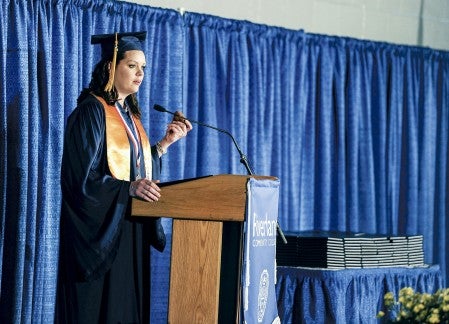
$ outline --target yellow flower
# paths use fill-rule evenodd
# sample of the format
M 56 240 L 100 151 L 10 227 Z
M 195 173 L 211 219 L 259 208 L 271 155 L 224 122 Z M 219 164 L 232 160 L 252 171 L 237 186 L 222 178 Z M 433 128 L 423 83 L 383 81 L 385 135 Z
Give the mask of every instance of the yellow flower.
M 384 295 L 384 303 L 387 307 L 391 307 L 389 306 L 393 305 L 394 301 L 394 297 L 393 293 L 389 292 Z
M 429 317 L 428 322 L 431 323 L 440 323 L 439 315 L 437 314 L 433 314 Z
M 386 315 L 385 314 L 383 311 L 379 311 L 377 315 L 377 318 L 380 318 Z
M 404 288 L 400 290 L 400 294 L 403 293 L 401 294 L 405 296 L 409 296 L 413 295 L 414 291 L 411 287 L 407 287 L 405 288 Z
M 389 299 L 393 299 L 394 297 L 393 293 L 391 292 L 387 292 L 384 296 L 384 300 Z
M 423 309 L 426 307 L 422 304 L 418 304 L 413 307 L 413 311 L 416 313 L 418 313 Z M 410 306 L 409 308 L 411 308 Z
M 427 293 L 423 293 L 421 297 L 422 297 L 422 299 L 424 302 L 432 300 L 431 299 L 432 295 Z
M 405 287 L 400 290 L 397 302 L 392 292 L 389 292 L 384 295 L 384 302 L 387 312 L 380 311 L 377 317 L 380 318 L 388 315 L 389 318 L 396 318 L 392 321 L 396 323 L 401 323 L 405 321 L 411 323 L 448 323 L 449 309 L 449 288 L 439 290 L 433 294 L 416 292 L 410 287 Z

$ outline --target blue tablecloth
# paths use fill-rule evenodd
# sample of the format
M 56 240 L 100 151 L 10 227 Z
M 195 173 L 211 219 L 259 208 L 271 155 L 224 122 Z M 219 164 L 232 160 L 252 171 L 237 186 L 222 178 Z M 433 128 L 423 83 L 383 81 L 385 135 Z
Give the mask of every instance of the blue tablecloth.
M 432 293 L 443 286 L 443 281 L 440 269 L 438 265 L 428 267 L 406 268 L 385 268 L 351 269 L 336 270 L 286 267 L 278 267 L 276 290 L 279 316 L 282 324 L 297 323 L 340 323 L 344 324 L 353 323 L 377 323 L 376 315 L 382 308 L 384 294 L 389 291 L 396 293 L 405 286 L 413 287 L 416 291 Z

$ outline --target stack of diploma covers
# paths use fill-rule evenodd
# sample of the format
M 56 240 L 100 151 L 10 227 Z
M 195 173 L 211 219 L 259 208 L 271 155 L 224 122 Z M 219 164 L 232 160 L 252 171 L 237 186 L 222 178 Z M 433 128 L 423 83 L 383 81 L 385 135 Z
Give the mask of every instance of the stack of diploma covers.
M 408 235 L 400 236 L 378 235 L 359 233 L 308 231 L 307 232 L 287 233 L 286 236 L 288 244 L 284 244 L 278 237 L 276 258 L 278 266 L 289 266 L 336 269 L 411 266 L 424 266 L 423 241 L 422 235 Z

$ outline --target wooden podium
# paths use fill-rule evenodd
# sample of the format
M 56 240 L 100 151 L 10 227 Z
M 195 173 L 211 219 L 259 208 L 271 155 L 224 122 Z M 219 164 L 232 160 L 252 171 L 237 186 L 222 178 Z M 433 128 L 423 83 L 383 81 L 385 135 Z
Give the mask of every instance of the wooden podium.
M 132 207 L 132 215 L 137 216 L 173 218 L 168 322 L 172 324 L 193 323 L 235 323 L 239 322 L 241 257 L 242 249 L 242 225 L 245 220 L 247 189 L 247 182 L 250 177 L 273 180 L 277 178 L 266 176 L 227 175 L 216 175 L 161 184 L 162 195 L 158 202 L 147 202 L 133 198 Z

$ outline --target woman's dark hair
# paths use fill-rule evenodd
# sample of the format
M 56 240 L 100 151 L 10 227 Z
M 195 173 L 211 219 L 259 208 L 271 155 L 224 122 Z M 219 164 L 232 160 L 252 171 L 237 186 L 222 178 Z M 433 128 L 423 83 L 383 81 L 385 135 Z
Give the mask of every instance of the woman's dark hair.
M 118 99 L 118 95 L 115 87 L 109 92 L 104 90 L 105 86 L 109 79 L 109 65 L 112 61 L 112 58 L 102 58 L 96 65 L 92 74 L 92 77 L 88 88 L 84 88 L 81 92 L 77 100 L 78 106 L 88 95 L 92 93 L 103 98 L 107 103 L 111 105 L 115 105 L 115 103 Z M 141 114 L 136 94 L 130 94 L 126 99 L 126 103 L 131 112 L 135 117 L 140 118 Z M 117 66 L 124 57 L 124 52 L 117 52 Z

